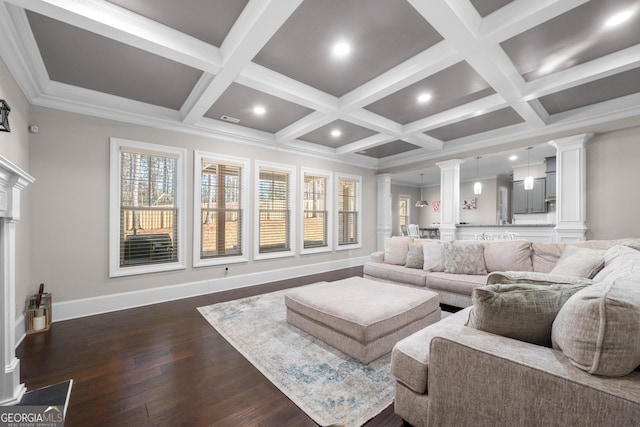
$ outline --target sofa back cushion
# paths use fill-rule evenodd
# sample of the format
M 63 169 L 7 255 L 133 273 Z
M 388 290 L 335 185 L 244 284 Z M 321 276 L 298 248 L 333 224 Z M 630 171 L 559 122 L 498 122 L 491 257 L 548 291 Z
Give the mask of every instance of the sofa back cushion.
M 535 284 L 497 284 L 476 288 L 473 292 L 472 299 L 474 304 L 469 316 L 467 325 L 476 329 L 534 344 L 550 347 L 553 321 L 565 302 L 578 291 L 586 287 L 582 285 L 553 284 L 549 285 Z
M 423 270 L 431 272 L 445 272 L 445 267 L 444 263 L 445 255 L 445 243 L 438 240 L 428 240 L 422 245 L 424 262 L 423 263 Z
M 567 245 L 566 243 L 532 243 L 532 266 L 534 272 L 548 273 L 553 269 L 562 255 L 563 252 Z
M 393 236 L 384 240 L 384 263 L 398 265 L 405 265 L 409 246 L 415 240 L 411 237 L 399 236 Z
M 625 245 L 616 245 L 606 251 L 604 256 L 605 262 L 604 268 L 594 277 L 594 281 L 598 282 L 609 281 L 613 281 L 620 277 L 627 277 L 631 276 L 640 277 L 640 252 Z
M 531 242 L 520 240 L 514 241 L 501 241 L 489 242 L 484 245 L 484 258 L 487 272 L 500 271 L 533 271 Z
M 604 255 L 606 250 L 582 248 L 577 246 L 567 246 L 555 267 L 551 270 L 550 274 L 575 276 L 587 278 L 593 278 L 604 266 L 605 262 Z
M 475 242 L 463 241 L 445 242 L 445 260 L 444 258 L 445 273 L 463 274 L 482 275 L 487 274 L 484 257 L 484 244 Z
M 553 347 L 562 351 L 574 366 L 595 375 L 612 376 L 625 376 L 640 366 L 640 279 L 632 277 L 620 277 L 613 281 L 606 281 L 589 286 L 578 292 L 566 302 L 553 323 L 552 334 Z

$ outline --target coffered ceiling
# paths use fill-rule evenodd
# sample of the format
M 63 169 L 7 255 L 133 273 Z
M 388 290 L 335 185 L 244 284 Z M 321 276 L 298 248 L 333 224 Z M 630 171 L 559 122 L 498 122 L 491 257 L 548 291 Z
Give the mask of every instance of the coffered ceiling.
M 0 0 L 0 53 L 31 104 L 223 138 L 230 141 L 307 153 L 380 170 L 404 167 L 450 157 L 472 156 L 481 151 L 574 133 L 609 130 L 623 123 L 640 124 L 640 0 L 249 0 Z M 342 42 L 342 56 L 333 51 Z

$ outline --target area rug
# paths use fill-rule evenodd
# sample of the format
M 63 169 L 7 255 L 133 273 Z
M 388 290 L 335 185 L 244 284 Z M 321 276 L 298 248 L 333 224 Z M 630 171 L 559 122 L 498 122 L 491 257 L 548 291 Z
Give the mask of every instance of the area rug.
M 390 358 L 388 354 L 366 366 L 285 322 L 286 311 L 283 291 L 275 292 L 198 308 L 200 312 L 214 328 L 293 402 L 318 424 L 325 426 L 338 423 L 348 426 L 359 426 L 375 416 L 392 403 L 394 396 L 394 380 L 390 373 Z

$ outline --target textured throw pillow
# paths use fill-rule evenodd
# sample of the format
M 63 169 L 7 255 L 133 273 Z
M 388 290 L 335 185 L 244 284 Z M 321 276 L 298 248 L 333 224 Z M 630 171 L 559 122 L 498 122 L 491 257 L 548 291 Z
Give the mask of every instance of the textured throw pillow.
M 423 257 L 423 253 L 422 244 L 418 243 L 412 243 L 409 247 L 406 259 L 405 267 L 412 268 L 417 268 L 422 269 L 424 264 Z
M 440 241 L 428 241 L 423 244 L 423 255 L 424 261 L 423 270 L 431 272 L 444 272 L 445 270 L 444 262 L 445 254 L 444 243 Z
M 480 243 L 464 242 L 454 242 L 450 243 L 445 243 L 445 260 L 444 258 L 445 273 L 464 274 L 478 275 L 487 274 L 484 258 L 484 245 Z
M 531 255 L 532 256 L 531 243 L 526 241 L 499 241 L 486 243 L 484 246 L 484 257 L 486 268 L 488 272 L 499 271 L 533 271 Z
M 552 332 L 553 347 L 562 351 L 575 366 L 592 374 L 607 376 L 625 376 L 640 366 L 640 280 L 627 277 L 588 286 L 577 293 L 567 301 L 554 321 Z
M 604 255 L 605 261 L 605 266 L 594 278 L 595 282 L 612 281 L 620 277 L 640 277 L 640 252 L 625 245 L 616 245 L 607 250 Z
M 593 278 L 604 266 L 605 262 L 604 255 L 606 251 L 602 250 L 581 248 L 573 246 L 568 246 L 564 251 L 556 266 L 551 270 L 550 274 L 567 275 L 589 278 Z
M 547 285 L 525 284 L 509 284 L 507 285 L 491 285 L 474 289 L 472 296 L 474 306 L 470 312 L 467 325 L 476 329 L 534 344 L 550 347 L 553 321 L 565 302 L 573 295 L 586 286 L 582 285 Z
M 406 263 L 406 259 L 410 244 L 415 240 L 411 237 L 394 236 L 390 238 L 386 238 L 384 242 L 384 264 L 404 265 Z

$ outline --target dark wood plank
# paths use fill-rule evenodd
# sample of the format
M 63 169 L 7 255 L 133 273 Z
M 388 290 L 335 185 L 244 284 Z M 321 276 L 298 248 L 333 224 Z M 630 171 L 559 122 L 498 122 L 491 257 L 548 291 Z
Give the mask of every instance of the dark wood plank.
M 198 307 L 325 280 L 331 281 L 362 274 L 362 267 L 356 267 L 343 270 L 206 295 L 78 319 L 54 323 L 49 331 L 27 336 L 16 351 L 21 363 L 22 380 L 29 390 L 57 383 L 72 378 L 74 382 L 65 426 L 225 426 L 234 425 L 267 427 L 284 426 L 312 426 L 317 425 L 235 350 L 197 311 Z M 370 427 L 403 425 L 391 406 L 365 425 Z

